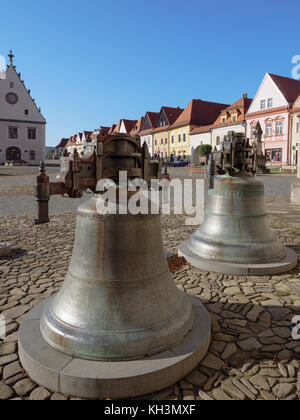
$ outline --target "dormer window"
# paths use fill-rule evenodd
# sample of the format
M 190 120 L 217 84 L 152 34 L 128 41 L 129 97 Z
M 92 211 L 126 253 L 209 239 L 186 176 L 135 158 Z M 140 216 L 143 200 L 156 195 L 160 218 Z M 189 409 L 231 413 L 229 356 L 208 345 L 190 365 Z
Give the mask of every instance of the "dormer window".
M 223 124 L 226 123 L 226 116 L 223 116 L 221 119 L 221 123 Z
M 231 121 L 234 122 L 237 120 L 237 115 L 235 114 L 231 116 Z

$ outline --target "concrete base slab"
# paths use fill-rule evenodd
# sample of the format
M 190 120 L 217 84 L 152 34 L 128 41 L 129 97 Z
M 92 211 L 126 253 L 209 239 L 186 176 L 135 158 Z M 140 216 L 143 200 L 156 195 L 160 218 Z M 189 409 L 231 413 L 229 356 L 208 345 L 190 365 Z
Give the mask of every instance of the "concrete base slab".
M 294 250 L 286 247 L 287 254 L 285 258 L 277 263 L 255 264 L 246 264 L 228 263 L 226 262 L 209 260 L 201 257 L 191 252 L 187 245 L 187 240 L 178 247 L 178 255 L 184 257 L 188 263 L 197 268 L 206 271 L 210 271 L 218 273 L 233 275 L 243 275 L 247 276 L 252 275 L 270 275 L 283 273 L 291 270 L 298 264 L 298 257 Z
M 180 380 L 196 367 L 205 356 L 209 348 L 211 337 L 211 322 L 209 314 L 199 300 L 195 297 L 189 296 L 192 302 L 195 318 L 193 328 L 183 341 L 165 352 L 138 360 L 118 362 L 102 362 L 85 360 L 66 355 L 53 349 L 43 340 L 40 330 L 40 320 L 45 301 L 36 306 L 25 318 L 20 325 L 19 334 L 19 355 L 21 363 L 33 381 L 55 392 L 76 396 L 81 398 L 94 399 L 107 398 L 112 399 L 131 398 L 148 394 L 158 391 L 175 383 Z
M 4 257 L 10 254 L 11 250 L 11 247 L 9 243 L 5 242 L 0 242 L 0 257 Z

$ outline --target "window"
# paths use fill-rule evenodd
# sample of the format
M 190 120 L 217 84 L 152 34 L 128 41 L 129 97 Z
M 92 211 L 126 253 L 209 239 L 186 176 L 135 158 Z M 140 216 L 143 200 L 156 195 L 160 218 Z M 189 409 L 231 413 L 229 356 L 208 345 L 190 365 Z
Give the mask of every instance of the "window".
M 163 139 L 161 139 L 161 144 L 163 144 Z
M 256 128 L 254 124 L 252 127 L 251 125 L 251 137 L 254 138 L 255 136 L 255 134 Z
M 231 118 L 232 122 L 235 122 L 237 120 L 237 116 L 235 113 L 234 116 L 233 114 Z
M 171 142 L 174 143 L 174 136 L 172 134 L 171 138 Z
M 282 160 L 282 149 L 270 149 L 265 151 L 266 156 L 266 160 L 269 162 L 281 162 Z
M 157 140 L 155 140 L 155 144 L 157 147 Z
M 222 125 L 223 124 L 226 123 L 226 117 L 222 117 L 221 120 Z
M 280 122 L 277 122 L 276 125 L 276 134 L 278 135 L 282 135 L 283 133 L 283 124 L 280 120 Z
M 263 109 L 267 108 L 266 107 L 266 100 L 261 100 L 260 104 L 260 108 Z
M 18 128 L 16 127 L 9 127 L 9 139 L 18 139 Z
M 216 145 L 220 145 L 220 138 L 218 135 L 216 138 Z
M 29 114 L 28 109 L 25 109 L 24 112 L 25 115 L 28 115 Z
M 183 137 L 183 142 L 186 142 L 186 134 L 184 132 Z
M 178 138 L 178 143 L 182 142 L 181 141 L 181 135 L 179 133 Z
M 14 83 L 12 82 L 10 82 L 10 88 L 14 88 Z
M 36 140 L 36 128 L 28 128 L 27 131 L 27 138 L 30 140 Z
M 168 142 L 167 138 L 165 138 L 165 144 L 169 143 Z
M 35 160 L 35 152 L 34 151 L 30 151 L 29 154 L 29 160 Z
M 267 123 L 266 126 L 266 136 L 272 136 L 272 123 Z
M 268 108 L 271 108 L 273 105 L 273 98 L 268 98 Z
M 296 125 L 296 133 L 299 133 L 299 122 L 297 122 Z

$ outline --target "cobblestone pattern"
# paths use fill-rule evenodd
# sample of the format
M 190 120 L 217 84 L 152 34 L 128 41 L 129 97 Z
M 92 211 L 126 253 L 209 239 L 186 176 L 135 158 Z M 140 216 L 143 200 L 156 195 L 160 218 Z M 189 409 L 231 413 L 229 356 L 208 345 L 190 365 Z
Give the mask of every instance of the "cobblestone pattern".
M 300 312 L 300 265 L 290 273 L 277 276 L 253 277 L 231 276 L 199 271 L 184 264 L 171 275 L 179 288 L 199 298 L 209 311 L 213 321 L 213 339 L 208 355 L 197 368 L 182 381 L 153 395 L 148 395 L 143 399 L 178 400 L 276 400 L 297 400 L 300 395 L 300 380 L 299 367 L 300 341 L 292 341 L 292 318 Z M 0 312 L 7 320 L 7 338 L 0 342 L 0 399 L 67 400 L 73 397 L 51 392 L 32 382 L 19 364 L 17 349 L 17 336 L 19 324 L 30 309 L 42 300 L 57 292 L 61 286 L 68 267 L 73 245 L 75 221 L 73 213 L 53 217 L 49 225 L 33 226 L 31 217 L 5 218 L 3 222 L 4 226 L 10 232 L 1 239 L 4 230 L 0 230 L 0 240 L 9 240 L 13 245 L 13 254 L 8 258 L 0 259 Z M 178 244 L 187 238 L 196 228 L 185 226 L 183 216 L 162 216 L 162 222 L 164 246 L 170 250 L 176 251 Z M 283 242 L 300 248 L 300 224 L 290 222 L 282 218 L 270 217 L 270 222 Z

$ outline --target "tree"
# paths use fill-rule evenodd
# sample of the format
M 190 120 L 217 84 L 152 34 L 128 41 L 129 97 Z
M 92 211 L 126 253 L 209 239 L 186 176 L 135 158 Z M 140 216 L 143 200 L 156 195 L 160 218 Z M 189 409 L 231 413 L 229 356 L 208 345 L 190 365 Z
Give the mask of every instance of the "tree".
M 49 159 L 53 159 L 54 150 L 53 152 L 53 150 L 49 150 L 47 154 L 47 158 Z
M 200 156 L 206 156 L 210 155 L 210 154 L 212 150 L 212 146 L 208 144 L 203 144 L 205 145 L 200 145 L 199 148 L 199 152 Z

